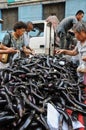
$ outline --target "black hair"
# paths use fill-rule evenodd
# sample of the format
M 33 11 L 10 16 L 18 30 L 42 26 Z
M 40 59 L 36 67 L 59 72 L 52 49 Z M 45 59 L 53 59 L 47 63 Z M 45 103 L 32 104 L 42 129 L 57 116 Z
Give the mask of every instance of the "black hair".
M 27 22 L 26 23 L 27 26 L 30 24 L 34 25 L 33 24 L 31 21 L 29 21 Z
M 15 23 L 13 29 L 15 32 L 17 28 L 18 29 L 22 29 L 22 28 L 26 29 L 27 27 L 27 26 L 24 22 L 20 21 L 19 21 Z
M 84 11 L 82 10 L 78 10 L 76 14 L 76 15 L 80 14 L 84 14 Z

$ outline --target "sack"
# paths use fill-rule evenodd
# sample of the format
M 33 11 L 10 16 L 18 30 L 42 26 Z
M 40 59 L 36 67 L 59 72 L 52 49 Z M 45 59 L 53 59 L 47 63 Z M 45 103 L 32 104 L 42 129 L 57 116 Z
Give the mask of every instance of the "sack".
M 0 61 L 3 63 L 7 63 L 9 60 L 9 54 L 0 54 Z

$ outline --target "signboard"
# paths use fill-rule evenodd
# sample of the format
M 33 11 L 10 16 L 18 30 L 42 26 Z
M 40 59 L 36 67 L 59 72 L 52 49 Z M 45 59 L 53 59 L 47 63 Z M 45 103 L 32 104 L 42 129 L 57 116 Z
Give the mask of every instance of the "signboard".
M 7 0 L 8 3 L 11 3 L 21 1 L 27 1 L 25 0 Z
M 28 1 L 26 0 L 7 0 L 8 3 L 12 3 L 20 1 Z M 38 0 L 27 0 L 30 1 L 35 2 L 36 1 L 40 1 Z M 41 1 L 42 1 L 43 0 L 41 0 Z

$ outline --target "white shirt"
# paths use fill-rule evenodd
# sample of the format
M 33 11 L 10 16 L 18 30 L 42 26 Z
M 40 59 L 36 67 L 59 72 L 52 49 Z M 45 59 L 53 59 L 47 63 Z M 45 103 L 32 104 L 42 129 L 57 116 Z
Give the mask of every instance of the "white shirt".
M 25 32 L 24 35 L 24 40 L 25 46 L 29 46 L 30 41 L 30 37 L 28 32 Z

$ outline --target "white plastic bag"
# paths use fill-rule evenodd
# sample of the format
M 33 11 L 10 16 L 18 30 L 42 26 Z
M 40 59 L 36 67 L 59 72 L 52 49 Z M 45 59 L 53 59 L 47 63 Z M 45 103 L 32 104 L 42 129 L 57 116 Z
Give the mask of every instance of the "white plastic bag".
M 50 128 L 50 130 L 58 130 L 59 124 L 59 118 L 60 114 L 49 102 L 47 105 L 47 122 Z M 84 128 L 84 126 L 78 121 L 72 121 L 73 125 L 73 129 Z M 64 121 L 63 120 L 63 125 L 62 129 L 64 130 L 68 130 L 68 126 L 66 122 Z

